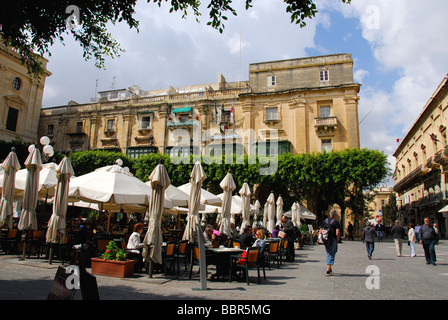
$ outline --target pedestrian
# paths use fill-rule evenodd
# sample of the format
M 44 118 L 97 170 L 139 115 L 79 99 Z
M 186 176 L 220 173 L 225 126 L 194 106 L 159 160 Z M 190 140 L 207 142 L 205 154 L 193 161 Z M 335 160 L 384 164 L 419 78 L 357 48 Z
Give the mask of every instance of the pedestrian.
M 424 219 L 425 224 L 421 226 L 419 233 L 420 233 L 420 242 L 423 246 L 425 254 L 426 264 L 431 264 L 435 266 L 436 265 L 436 261 L 435 244 L 438 244 L 439 239 L 437 234 L 434 228 L 430 225 L 429 218 Z
M 397 257 L 401 257 L 402 249 L 402 242 L 405 237 L 405 230 L 400 224 L 399 220 L 396 220 L 395 225 L 392 227 L 391 232 L 392 236 L 394 239 L 396 250 Z
M 349 236 L 349 240 L 355 241 L 354 240 L 354 227 L 350 220 L 348 223 L 348 225 L 347 229 Z
M 372 259 L 372 255 L 374 250 L 374 239 L 375 237 L 379 238 L 373 224 L 368 223 L 366 227 L 363 230 L 363 236 L 366 247 L 367 253 L 369 259 Z
M 416 242 L 420 242 L 420 232 L 419 234 L 420 229 L 420 225 L 417 223 L 415 226 L 414 231 L 415 229 Z
M 294 240 L 295 238 L 294 224 L 290 221 L 286 215 L 284 215 L 281 220 L 280 231 L 284 231 L 286 235 L 285 235 L 284 239 L 288 241 L 287 243 L 286 254 L 286 261 L 289 262 L 294 262 L 295 258 Z
M 333 272 L 332 267 L 335 261 L 335 257 L 338 249 L 338 243 L 340 236 L 340 225 L 339 221 L 335 217 L 337 212 L 335 209 L 331 209 L 329 215 L 329 217 L 324 220 L 321 225 L 319 232 L 320 235 L 324 227 L 330 227 L 330 242 L 325 246 L 326 254 L 326 263 L 327 267 L 326 276 L 333 276 Z M 319 241 L 318 244 L 319 246 Z
M 408 227 L 409 227 L 408 232 L 408 241 L 411 251 L 411 257 L 415 257 L 416 256 L 415 249 L 416 235 L 414 225 L 413 223 L 410 223 Z
M 383 240 L 382 241 L 383 226 L 381 222 L 379 222 L 375 227 L 375 229 L 377 233 L 378 242 L 382 242 Z

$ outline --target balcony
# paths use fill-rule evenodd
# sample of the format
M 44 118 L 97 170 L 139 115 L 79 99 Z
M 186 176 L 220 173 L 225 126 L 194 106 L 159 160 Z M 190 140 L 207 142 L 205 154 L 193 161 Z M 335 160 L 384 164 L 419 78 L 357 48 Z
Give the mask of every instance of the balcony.
M 320 117 L 314 119 L 314 126 L 318 137 L 331 137 L 335 135 L 337 127 L 338 122 L 337 117 Z
M 194 125 L 195 127 L 195 120 L 182 120 L 178 121 L 170 120 L 167 124 L 168 129 L 172 129 L 183 128 L 192 128 Z

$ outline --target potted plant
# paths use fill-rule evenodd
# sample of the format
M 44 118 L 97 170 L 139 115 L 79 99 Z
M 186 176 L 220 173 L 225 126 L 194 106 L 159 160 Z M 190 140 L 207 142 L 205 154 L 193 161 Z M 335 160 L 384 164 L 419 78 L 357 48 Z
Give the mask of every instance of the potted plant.
M 115 241 L 110 241 L 106 247 L 106 251 L 102 255 L 101 257 L 95 258 L 91 258 L 91 264 L 92 274 L 103 275 L 122 278 L 132 276 L 134 267 L 135 260 L 127 259 L 127 255 L 126 252 L 118 247 Z

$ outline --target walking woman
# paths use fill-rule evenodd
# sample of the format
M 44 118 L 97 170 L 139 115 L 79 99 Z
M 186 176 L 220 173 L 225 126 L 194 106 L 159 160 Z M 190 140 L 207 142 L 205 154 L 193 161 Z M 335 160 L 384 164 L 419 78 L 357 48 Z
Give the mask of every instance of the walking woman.
M 415 249 L 416 236 L 415 232 L 414 225 L 413 223 L 410 223 L 408 227 L 409 227 L 408 232 L 408 239 L 411 251 L 411 257 L 415 257 L 416 256 Z

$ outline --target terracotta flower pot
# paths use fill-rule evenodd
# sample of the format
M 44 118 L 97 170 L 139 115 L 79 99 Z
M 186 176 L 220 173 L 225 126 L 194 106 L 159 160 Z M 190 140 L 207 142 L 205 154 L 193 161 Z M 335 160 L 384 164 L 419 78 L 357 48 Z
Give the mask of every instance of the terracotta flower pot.
M 112 260 L 105 260 L 102 258 L 91 258 L 91 266 L 92 274 L 109 276 L 122 278 L 132 276 L 135 262 L 135 260 L 118 261 Z

